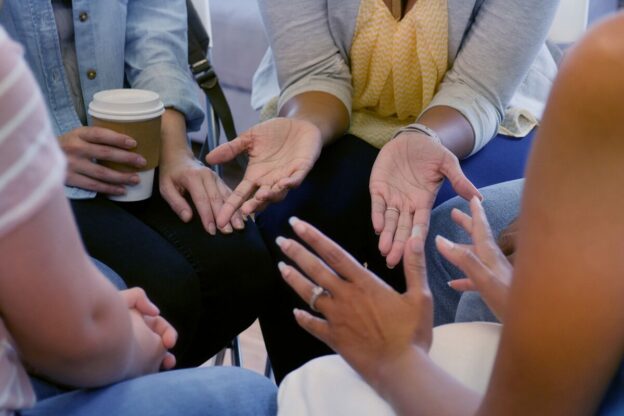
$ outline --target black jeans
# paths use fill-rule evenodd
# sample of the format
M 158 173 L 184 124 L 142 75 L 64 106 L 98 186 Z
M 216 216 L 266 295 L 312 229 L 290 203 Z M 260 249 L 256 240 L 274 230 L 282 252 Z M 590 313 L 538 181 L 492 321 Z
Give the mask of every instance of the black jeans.
M 162 198 L 156 185 L 152 197 L 145 201 L 131 203 L 111 201 L 101 196 L 88 200 L 72 200 L 71 204 L 83 239 L 89 254 L 109 266 L 121 276 L 129 287 L 138 286 L 144 288 L 151 300 L 161 309 L 161 314 L 175 326 L 180 335 L 174 351 L 178 360 L 178 367 L 196 366 L 207 360 L 256 319 L 277 272 L 255 224 L 248 220 L 244 231 L 236 231 L 230 235 L 211 236 L 204 230 L 196 212 L 190 223 L 183 223 Z

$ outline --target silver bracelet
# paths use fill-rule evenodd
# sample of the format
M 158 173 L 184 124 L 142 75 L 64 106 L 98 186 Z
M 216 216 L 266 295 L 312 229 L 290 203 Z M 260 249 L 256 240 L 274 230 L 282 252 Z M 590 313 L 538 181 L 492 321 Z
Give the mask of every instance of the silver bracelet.
M 422 133 L 431 138 L 435 142 L 441 145 L 443 144 L 438 134 L 434 130 L 423 124 L 419 123 L 414 123 L 401 128 L 393 135 L 393 139 L 397 137 L 400 134 L 406 132 L 417 132 Z

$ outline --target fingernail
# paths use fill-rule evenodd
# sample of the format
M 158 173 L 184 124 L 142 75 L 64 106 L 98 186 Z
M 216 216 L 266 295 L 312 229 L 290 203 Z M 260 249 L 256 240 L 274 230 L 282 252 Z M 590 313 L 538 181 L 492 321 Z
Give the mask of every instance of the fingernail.
M 288 221 L 292 228 L 299 233 L 302 233 L 305 229 L 304 225 L 303 224 L 297 217 L 293 216 L 291 217 L 290 217 Z
M 300 309 L 294 308 L 293 311 L 294 316 L 296 317 L 300 317 L 302 313 L 302 311 Z
M 284 237 L 278 236 L 276 239 L 276 243 L 279 247 L 283 249 L 286 248 L 287 242 L 287 241 Z
M 182 220 L 186 222 L 187 221 L 190 219 L 190 212 L 187 210 L 185 209 L 180 212 L 180 216 L 182 219 Z
M 422 237 L 422 230 L 420 225 L 416 225 L 412 228 L 411 237 L 418 237 L 418 238 Z
M 137 146 L 137 142 L 133 139 L 125 139 L 125 145 L 128 147 L 133 148 Z
M 140 182 L 140 177 L 138 175 L 134 175 L 130 178 L 130 182 L 133 184 L 139 184 Z
M 216 227 L 214 223 L 209 223 L 208 226 L 208 233 L 213 236 L 216 235 Z
M 453 288 L 453 286 L 452 281 L 447 281 L 447 285 L 452 288 Z
M 125 187 L 119 187 L 121 188 L 116 188 L 114 189 L 114 193 L 118 195 L 124 195 L 126 194 L 126 190 Z
M 231 234 L 233 231 L 232 225 L 228 224 L 224 227 L 223 226 L 222 232 L 224 232 L 226 234 Z
M 240 219 L 238 218 L 234 220 L 234 226 L 239 230 L 245 229 L 244 228 L 245 226 L 243 221 Z
M 145 166 L 147 163 L 146 159 L 142 157 L 138 157 L 136 160 L 136 164 L 140 166 Z
M 281 260 L 278 264 L 278 268 L 284 277 L 286 277 L 288 274 L 288 268 L 286 264 L 282 261 Z
M 455 244 L 449 240 L 444 237 L 440 235 L 439 235 L 435 237 L 437 244 L 441 244 L 450 249 L 453 249 L 455 246 Z
M 391 270 L 394 269 L 395 266 L 392 266 L 388 264 L 386 264 L 387 268 Z

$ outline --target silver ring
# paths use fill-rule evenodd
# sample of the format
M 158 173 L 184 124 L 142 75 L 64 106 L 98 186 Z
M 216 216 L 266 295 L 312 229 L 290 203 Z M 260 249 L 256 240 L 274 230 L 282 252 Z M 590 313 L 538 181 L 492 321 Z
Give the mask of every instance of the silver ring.
M 400 214 L 400 210 L 398 208 L 392 207 L 388 207 L 387 206 L 386 211 L 392 211 L 398 213 L 396 214 Z
M 309 301 L 309 305 L 312 310 L 318 313 L 318 309 L 316 309 L 315 304 L 319 297 L 325 295 L 329 295 L 329 293 L 327 290 L 320 286 L 315 286 L 312 291 L 312 293 L 311 297 Z

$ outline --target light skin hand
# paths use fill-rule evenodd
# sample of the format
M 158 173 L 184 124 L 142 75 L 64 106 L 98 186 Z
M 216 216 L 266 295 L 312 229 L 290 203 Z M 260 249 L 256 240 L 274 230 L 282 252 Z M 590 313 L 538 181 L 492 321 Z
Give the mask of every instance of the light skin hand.
M 456 209 L 452 211 L 451 216 L 454 221 L 470 234 L 473 244 L 469 245 L 456 244 L 440 236 L 436 236 L 436 245 L 441 254 L 449 261 L 465 273 L 466 278 L 453 280 L 448 284 L 455 289 L 461 291 L 477 290 L 498 319 L 503 323 L 513 271 L 513 267 L 499 248 L 494 239 L 481 203 L 477 198 L 473 198 L 470 203 L 472 217 Z
M 463 173 L 456 156 L 442 145 L 435 142 L 428 136 L 415 132 L 406 132 L 400 134 L 382 148 L 372 169 L 369 186 L 371 195 L 372 221 L 375 232 L 379 234 L 379 251 L 385 256 L 388 267 L 393 268 L 399 263 L 404 251 L 405 244 L 413 227 L 418 225 L 425 235 L 429 225 L 430 212 L 439 189 L 445 176 L 459 195 L 468 200 L 475 196 L 481 197 L 479 192 Z
M 142 288 L 132 288 L 119 292 L 126 302 L 131 313 L 131 318 L 136 320 L 137 314 L 142 317 L 143 324 L 159 337 L 162 347 L 166 350 L 163 352 L 156 347 L 154 351 L 155 356 L 162 356 L 159 367 L 166 370 L 174 367 L 176 362 L 175 356 L 168 351 L 174 347 L 177 341 L 177 332 L 172 325 L 159 315 L 160 311 L 149 299 Z M 150 344 L 150 337 L 142 333 L 145 328 L 138 322 L 133 322 L 133 327 L 135 334 L 139 333 L 140 341 Z
M 233 160 L 236 156 L 245 153 L 249 156 L 249 162 L 242 181 L 227 199 L 217 218 L 217 223 L 220 227 L 227 223 L 235 212 L 240 208 L 245 216 L 260 211 L 270 203 L 282 200 L 289 190 L 299 186 L 318 158 L 323 144 L 320 130 L 312 123 L 304 120 L 287 118 L 276 118 L 262 123 L 243 133 L 237 138 L 216 148 L 207 155 L 206 160 L 209 164 L 218 164 Z
M 432 298 L 427 284 L 423 246 L 423 235 L 418 228 L 406 244 L 404 261 L 407 286 L 407 293 L 399 294 L 360 264 L 340 247 L 308 223 L 294 218 L 291 222 L 296 233 L 317 255 L 294 240 L 279 238 L 278 243 L 282 251 L 296 264 L 303 274 L 296 268 L 280 262 L 279 268 L 285 281 L 305 300 L 309 300 L 317 283 L 331 294 L 318 297 L 315 306 L 325 319 L 317 317 L 305 311 L 295 310 L 295 318 L 302 327 L 341 354 L 350 365 L 375 387 L 382 369 L 410 354 L 415 346 L 426 352 L 430 348 L 432 333 Z
M 136 147 L 136 141 L 128 136 L 107 129 L 96 127 L 80 127 L 66 133 L 57 139 L 68 160 L 66 184 L 89 190 L 112 195 L 122 195 L 126 193 L 124 185 L 135 185 L 140 181 L 137 173 L 119 172 L 99 164 L 96 160 L 120 163 L 136 168 L 143 168 L 146 163 L 145 159 L 130 150 Z
M 159 186 L 161 194 L 184 223 L 190 221 L 193 215 L 193 210 L 186 196 L 190 197 L 206 231 L 212 235 L 216 235 L 217 228 L 224 233 L 232 233 L 234 229 L 244 229 L 244 222 L 241 213 L 237 211 L 231 213 L 228 220 L 217 227 L 215 218 L 224 207 L 224 203 L 230 195 L 231 191 L 213 170 L 205 166 L 194 157 L 186 141 L 186 126 L 184 116 L 175 110 L 167 109 L 163 115 L 161 162 L 159 170 Z

